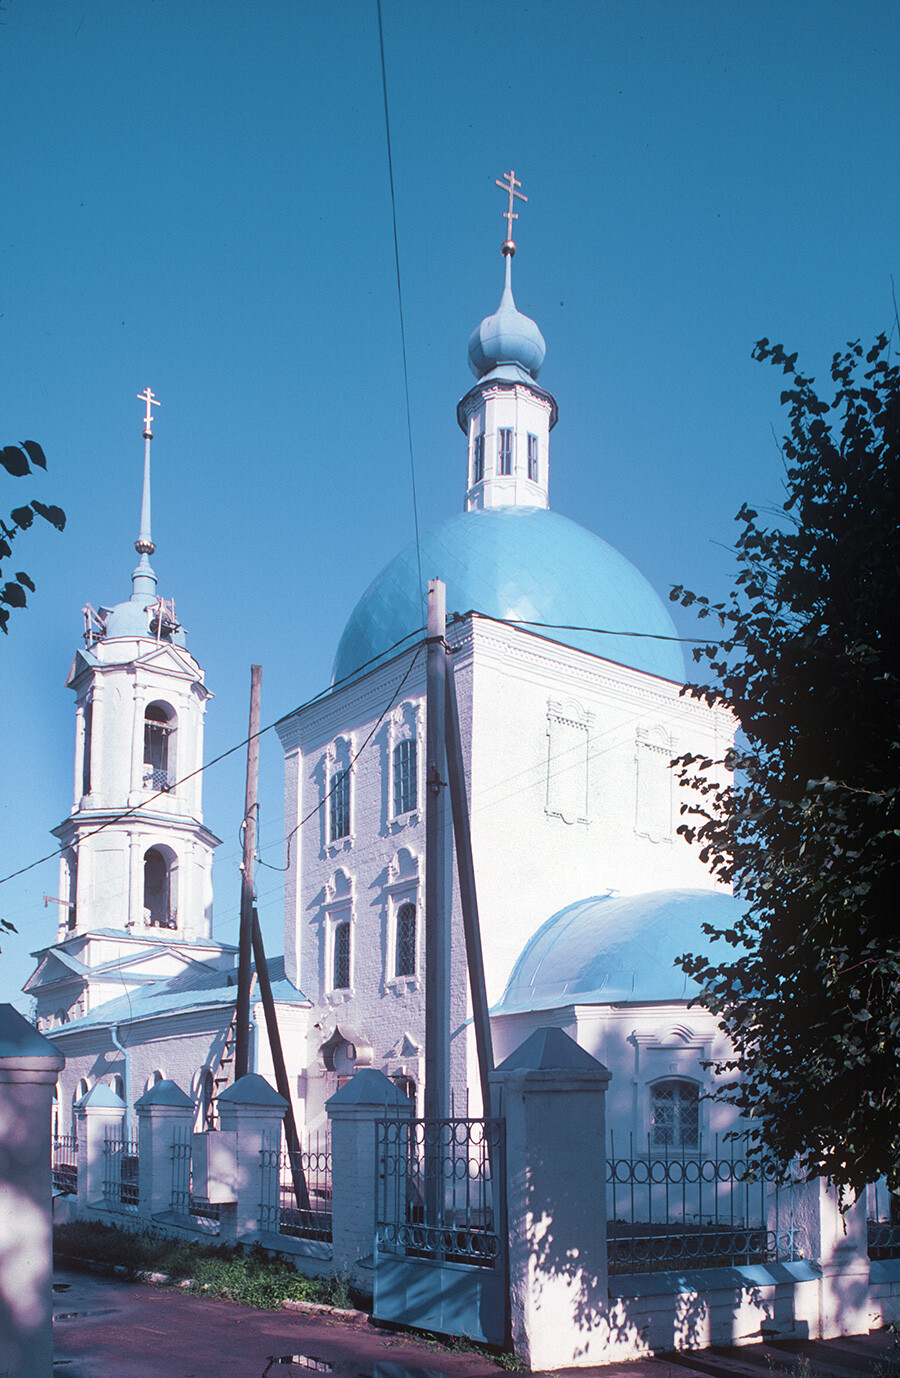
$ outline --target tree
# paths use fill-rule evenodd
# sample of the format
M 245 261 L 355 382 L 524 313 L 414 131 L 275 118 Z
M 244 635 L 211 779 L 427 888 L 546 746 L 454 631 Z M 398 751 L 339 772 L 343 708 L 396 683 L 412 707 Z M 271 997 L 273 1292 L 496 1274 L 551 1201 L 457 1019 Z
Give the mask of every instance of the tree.
M 12 558 L 12 542 L 21 532 L 30 528 L 37 514 L 61 532 L 65 528 L 66 518 L 62 508 L 47 505 L 35 499 L 25 506 L 14 508 L 9 517 L 9 525 L 0 519 L 0 561 Z M 32 472 L 31 463 L 46 470 L 46 459 L 40 445 L 33 441 L 22 441 L 21 447 L 12 445 L 0 447 L 0 463 L 13 477 L 23 477 Z M 10 609 L 26 607 L 26 589 L 34 593 L 35 585 L 27 573 L 18 570 L 13 579 L 0 585 L 0 631 L 7 635 Z
M 798 1155 L 809 1173 L 856 1191 L 883 1175 L 900 1190 L 900 506 L 900 374 L 883 334 L 866 353 L 857 341 L 833 358 L 834 400 L 823 401 L 781 346 L 759 341 L 752 355 L 781 367 L 791 381 L 781 396 L 791 420 L 783 445 L 786 496 L 780 517 L 768 526 L 746 504 L 738 515 L 737 580 L 726 602 L 715 604 L 677 587 L 670 597 L 718 621 L 725 639 L 695 649 L 695 659 L 708 665 L 713 683 L 689 688 L 694 697 L 731 707 L 742 727 L 737 746 L 721 764 L 687 755 L 677 763 L 682 783 L 700 792 L 694 803 L 682 804 L 681 834 L 697 843 L 716 876 L 746 901 L 746 916 L 727 931 L 708 929 L 725 958 L 688 955 L 681 964 L 702 983 L 701 1003 L 719 1016 L 736 1049 L 722 1096 L 753 1119 L 756 1142 L 784 1165 Z M 733 783 L 714 767 L 735 771 Z

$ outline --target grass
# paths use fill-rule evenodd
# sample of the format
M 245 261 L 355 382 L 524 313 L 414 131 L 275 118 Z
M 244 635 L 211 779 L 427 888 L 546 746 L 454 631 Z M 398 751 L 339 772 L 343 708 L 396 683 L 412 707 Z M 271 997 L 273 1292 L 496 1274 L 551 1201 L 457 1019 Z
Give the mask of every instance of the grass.
M 188 1240 L 176 1239 L 154 1231 L 131 1232 L 97 1221 L 73 1221 L 54 1227 L 54 1249 L 62 1254 L 126 1268 L 133 1277 L 142 1272 L 166 1273 L 173 1284 L 191 1282 L 185 1290 L 262 1309 L 277 1309 L 284 1300 L 304 1301 L 341 1307 L 354 1304 L 344 1275 L 322 1278 L 307 1277 L 279 1258 L 272 1257 L 258 1245 L 246 1250 L 240 1247 L 211 1246 Z

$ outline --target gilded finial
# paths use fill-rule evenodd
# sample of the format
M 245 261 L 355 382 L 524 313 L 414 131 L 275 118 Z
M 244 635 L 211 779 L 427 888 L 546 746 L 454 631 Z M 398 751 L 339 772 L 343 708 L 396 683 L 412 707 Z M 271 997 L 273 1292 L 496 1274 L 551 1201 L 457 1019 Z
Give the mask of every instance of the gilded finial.
M 517 190 L 523 184 L 515 178 L 515 173 L 511 170 L 504 176 L 504 180 L 495 179 L 495 184 L 508 193 L 508 209 L 501 214 L 507 221 L 507 237 L 502 247 L 502 252 L 504 256 L 512 257 L 516 251 L 516 246 L 512 236 L 512 221 L 518 218 L 518 213 L 513 210 L 515 197 L 527 203 L 528 198 L 521 191 Z

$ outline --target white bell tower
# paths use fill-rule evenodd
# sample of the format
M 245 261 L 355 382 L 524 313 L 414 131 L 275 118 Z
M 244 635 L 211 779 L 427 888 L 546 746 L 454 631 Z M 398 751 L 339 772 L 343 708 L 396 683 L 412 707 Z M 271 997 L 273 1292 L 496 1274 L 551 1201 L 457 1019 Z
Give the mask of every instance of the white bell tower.
M 212 856 L 219 841 L 202 822 L 202 749 L 207 690 L 202 669 L 188 651 L 172 602 L 158 596 L 150 557 L 155 551 L 150 532 L 150 449 L 153 434 L 151 408 L 159 405 L 148 387 L 140 397 L 145 403 L 143 496 L 132 597 L 116 606 L 85 609 L 84 649 L 77 651 L 66 683 L 76 693 L 76 738 L 73 806 L 67 818 L 52 831 L 60 842 L 59 927 L 55 944 L 39 953 L 40 964 L 25 989 L 37 997 L 39 1027 L 54 1027 L 146 981 L 172 976 L 189 963 L 200 961 L 212 967 L 231 966 L 233 949 L 212 941 Z

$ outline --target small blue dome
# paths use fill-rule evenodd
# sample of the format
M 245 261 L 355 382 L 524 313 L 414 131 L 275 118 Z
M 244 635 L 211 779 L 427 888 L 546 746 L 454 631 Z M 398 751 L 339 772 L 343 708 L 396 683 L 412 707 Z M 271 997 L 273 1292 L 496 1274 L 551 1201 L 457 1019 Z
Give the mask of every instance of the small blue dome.
M 477 378 L 481 378 L 501 365 L 519 365 L 531 378 L 536 379 L 544 360 L 546 349 L 543 337 L 536 323 L 517 309 L 512 295 L 510 272 L 510 258 L 507 258 L 506 283 L 497 311 L 484 319 L 471 335 L 468 350 L 470 367 Z
M 150 615 L 157 602 L 155 597 L 140 596 L 129 599 L 113 606 L 108 612 L 104 639 L 150 637 Z
M 571 904 L 551 917 L 526 944 L 512 972 L 496 1013 L 508 1013 L 547 1009 L 570 1004 L 670 1001 L 689 1000 L 698 993 L 696 984 L 674 961 L 688 952 L 725 957 L 737 951 L 722 942 L 714 944 L 701 930 L 704 922 L 723 929 L 733 926 L 746 910 L 746 902 L 719 890 L 680 889 L 659 891 L 624 897 L 593 897 Z
M 420 541 L 422 580 L 440 578 L 446 584 L 447 614 L 474 611 L 499 619 L 513 619 L 550 624 L 556 629 L 532 629 L 555 641 L 679 683 L 684 681 L 684 661 L 676 639 L 677 633 L 667 609 L 649 583 L 628 560 L 602 539 L 562 515 L 540 508 L 504 507 L 463 512 L 447 520 Z M 413 542 L 385 568 L 363 595 L 346 624 L 334 662 L 333 681 L 344 680 L 406 638 L 421 632 L 425 622 L 419 589 L 417 550 Z M 598 628 L 609 634 L 565 630 L 574 627 Z M 644 636 L 622 635 L 634 631 Z

